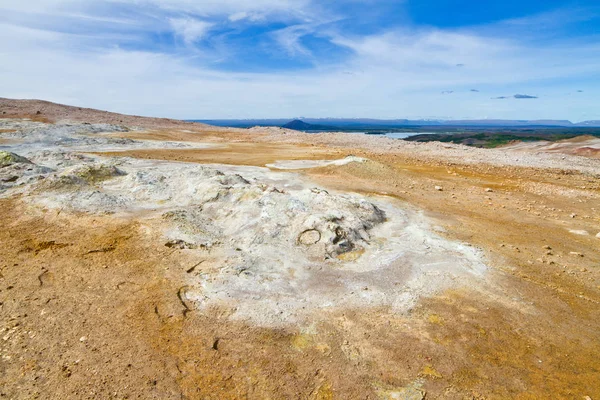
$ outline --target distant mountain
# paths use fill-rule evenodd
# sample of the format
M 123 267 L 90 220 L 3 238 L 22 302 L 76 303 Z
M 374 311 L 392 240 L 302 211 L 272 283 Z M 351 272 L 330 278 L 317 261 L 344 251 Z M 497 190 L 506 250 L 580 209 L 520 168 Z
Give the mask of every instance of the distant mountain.
M 576 124 L 576 126 L 589 127 L 600 127 L 600 120 L 595 120 L 593 121 L 584 121 Z
M 505 120 L 485 119 L 483 120 L 459 120 L 441 121 L 442 125 L 461 126 L 492 126 L 496 127 L 500 126 L 507 127 L 522 127 L 526 126 L 537 127 L 568 127 L 573 125 L 570 121 L 566 120 Z
M 509 127 L 531 128 L 560 127 L 564 128 L 581 127 L 600 127 L 600 121 L 586 121 L 575 124 L 567 120 L 513 120 L 491 119 L 469 120 L 449 120 L 423 119 L 419 120 L 397 119 L 384 120 L 364 118 L 298 118 L 292 121 L 285 119 L 257 119 L 235 120 L 200 120 L 196 121 L 212 125 L 245 128 L 255 126 L 287 126 L 291 124 L 297 127 L 288 129 L 307 130 L 360 130 L 417 127 L 472 127 L 481 128 L 488 127 L 492 128 Z
M 282 126 L 282 128 L 290 129 L 294 130 L 303 131 L 316 131 L 331 130 L 335 130 L 336 128 L 331 126 L 319 125 L 307 123 L 301 120 L 294 120 L 287 123 Z
M 471 120 L 410 120 L 406 119 L 384 120 L 358 118 L 356 119 L 316 119 L 306 118 L 302 121 L 312 124 L 326 124 L 332 126 L 352 128 L 379 127 L 431 126 L 474 126 L 481 127 L 485 126 L 494 127 L 523 127 L 527 126 L 538 127 L 563 127 L 574 126 L 569 120 L 507 120 L 493 119 Z

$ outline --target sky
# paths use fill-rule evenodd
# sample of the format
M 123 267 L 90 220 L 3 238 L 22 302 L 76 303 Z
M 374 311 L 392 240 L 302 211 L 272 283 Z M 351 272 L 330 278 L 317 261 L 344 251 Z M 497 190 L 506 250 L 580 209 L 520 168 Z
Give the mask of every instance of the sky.
M 0 97 L 40 99 L 131 114 L 189 119 L 273 118 L 324 117 L 341 118 L 482 119 L 568 119 L 572 121 L 600 120 L 600 2 L 596 0 L 337 0 L 0 0 Z

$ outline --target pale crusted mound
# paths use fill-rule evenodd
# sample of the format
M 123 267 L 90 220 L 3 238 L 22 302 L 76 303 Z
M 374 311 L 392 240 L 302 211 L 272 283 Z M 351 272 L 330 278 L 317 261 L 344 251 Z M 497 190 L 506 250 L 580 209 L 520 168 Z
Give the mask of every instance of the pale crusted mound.
M 264 326 L 287 326 L 326 317 L 317 313 L 348 307 L 390 307 L 399 312 L 406 312 L 419 298 L 449 286 L 459 277 L 481 276 L 485 268 L 474 251 L 459 244 L 442 239 L 430 231 L 426 222 L 415 213 L 403 210 L 382 199 L 377 200 L 354 194 L 332 193 L 314 186 L 296 174 L 254 167 L 202 166 L 191 164 L 94 157 L 77 155 L 68 149 L 91 150 L 98 147 L 97 133 L 118 128 L 104 125 L 61 125 L 29 127 L 25 125 L 10 135 L 23 139 L 15 147 L 27 152 L 36 163 L 15 178 L 6 194 L 25 193 L 28 202 L 64 212 L 144 216 L 157 221 L 164 234 L 164 246 L 196 252 L 201 257 L 209 250 L 211 264 L 219 267 L 191 281 L 184 296 L 202 310 L 217 306 L 231 309 L 231 319 L 243 319 Z M 352 163 L 368 163 L 368 159 L 351 158 L 325 163 L 329 166 L 343 166 Z M 151 145 L 145 142 L 127 140 L 113 144 L 125 149 Z M 294 168 L 306 165 L 300 161 Z M 113 141 L 124 139 L 106 138 Z
M 265 326 L 287 326 L 325 317 L 316 314 L 348 307 L 389 306 L 402 313 L 410 309 L 420 297 L 452 285 L 454 280 L 480 277 L 485 269 L 476 252 L 460 244 L 444 240 L 431 232 L 426 222 L 413 212 L 407 212 L 384 202 L 353 195 L 330 193 L 326 190 L 310 187 L 295 174 L 275 173 L 263 168 L 246 167 L 233 170 L 225 166 L 213 167 L 128 160 L 100 162 L 84 158 L 77 165 L 43 171 L 27 182 L 17 180 L 15 190 L 28 194 L 27 201 L 54 209 L 95 214 L 144 215 L 157 220 L 164 237 L 163 242 L 166 247 L 188 250 L 208 259 L 218 268 L 189 281 L 189 287 L 183 295 L 197 310 L 217 306 L 231 309 L 231 318 L 246 320 Z M 65 155 L 58 152 L 59 160 Z

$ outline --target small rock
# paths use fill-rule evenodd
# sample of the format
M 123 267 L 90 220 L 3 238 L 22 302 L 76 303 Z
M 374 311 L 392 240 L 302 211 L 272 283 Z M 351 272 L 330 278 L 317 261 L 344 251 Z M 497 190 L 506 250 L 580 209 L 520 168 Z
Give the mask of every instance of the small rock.
M 585 256 L 581 253 L 575 252 L 571 252 L 568 254 L 579 257 L 583 257 Z
M 600 239 L 600 231 L 596 236 L 596 238 Z
M 197 246 L 191 243 L 189 243 L 179 239 L 180 240 L 172 240 L 165 243 L 165 246 L 169 248 L 182 249 L 195 249 L 198 247 Z
M 546 245 L 542 248 L 548 250 L 552 250 L 551 246 L 547 245 Z
M 435 190 L 438 191 L 443 191 L 443 187 L 439 186 L 435 186 Z
M 493 192 L 493 189 L 489 188 L 486 188 L 485 191 L 486 192 L 490 193 Z
M 0 167 L 5 167 L 14 164 L 32 164 L 30 163 L 32 162 L 25 158 L 14 153 L 4 151 L 0 151 Z
M 87 341 L 87 337 L 86 336 L 82 336 L 79 340 L 80 342 L 84 342 Z
M 569 216 L 572 218 L 574 218 L 578 215 L 574 213 Z
M 19 177 L 17 176 L 12 176 L 5 178 L 1 179 L 2 182 L 8 183 L 12 183 L 17 181 Z

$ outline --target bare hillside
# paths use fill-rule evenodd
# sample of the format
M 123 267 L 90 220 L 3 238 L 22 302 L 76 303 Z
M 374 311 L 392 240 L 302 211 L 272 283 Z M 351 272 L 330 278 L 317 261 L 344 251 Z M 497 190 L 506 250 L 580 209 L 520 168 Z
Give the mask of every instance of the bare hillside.
M 184 126 L 192 126 L 195 128 L 207 128 L 208 125 L 164 118 L 155 118 L 127 115 L 92 109 L 59 104 L 41 100 L 27 100 L 0 98 L 0 117 L 4 118 L 27 117 L 46 122 L 60 122 L 68 121 L 75 122 L 102 123 L 150 128 L 172 128 Z

